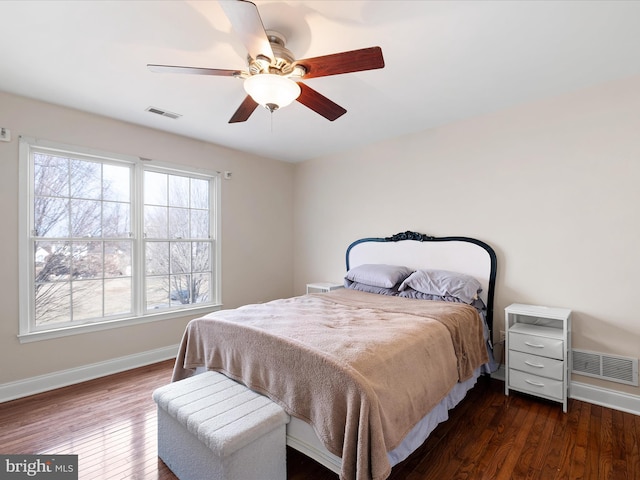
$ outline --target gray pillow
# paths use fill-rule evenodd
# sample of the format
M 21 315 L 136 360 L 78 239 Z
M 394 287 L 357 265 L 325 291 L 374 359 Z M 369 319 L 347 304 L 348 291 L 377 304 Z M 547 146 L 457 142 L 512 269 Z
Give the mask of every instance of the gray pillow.
M 402 291 L 398 293 L 398 296 L 405 298 L 408 298 L 424 300 L 440 301 L 456 303 L 465 303 L 462 300 L 454 296 L 429 294 L 418 291 L 410 287 L 405 287 Z
M 397 286 L 391 288 L 379 287 L 351 281 L 345 278 L 344 286 L 348 289 L 356 290 L 369 293 L 380 294 L 384 295 L 397 296 L 399 292 Z
M 349 270 L 345 278 L 350 281 L 382 288 L 392 288 L 399 284 L 409 276 L 414 271 L 407 267 L 382 264 L 363 264 Z
M 419 292 L 426 294 L 441 296 L 452 296 L 458 298 L 465 303 L 470 304 L 477 298 L 477 294 L 482 290 L 480 284 L 477 279 L 468 275 L 459 273 L 442 270 L 418 270 L 410 275 L 399 287 L 399 291 L 402 291 L 409 287 Z

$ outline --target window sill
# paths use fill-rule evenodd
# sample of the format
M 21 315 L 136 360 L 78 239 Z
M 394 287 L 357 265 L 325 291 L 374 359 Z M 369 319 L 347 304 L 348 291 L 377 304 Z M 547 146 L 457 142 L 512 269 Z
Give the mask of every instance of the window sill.
M 195 316 L 204 315 L 222 309 L 222 304 L 216 305 L 209 305 L 201 307 L 189 308 L 154 314 L 150 314 L 140 317 L 136 317 L 120 319 L 103 322 L 86 324 L 32 332 L 18 334 L 19 343 L 27 343 L 88 333 L 153 322 L 181 318 L 188 316 Z

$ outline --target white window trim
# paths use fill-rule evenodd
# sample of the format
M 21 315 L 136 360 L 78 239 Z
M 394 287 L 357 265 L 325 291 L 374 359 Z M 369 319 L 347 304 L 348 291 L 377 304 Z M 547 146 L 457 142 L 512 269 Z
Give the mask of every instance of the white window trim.
M 182 168 L 178 166 L 136 157 L 63 144 L 21 135 L 19 143 L 19 248 L 18 256 L 19 264 L 19 342 L 25 343 L 99 331 L 128 326 L 200 315 L 221 309 L 221 244 L 220 237 L 221 217 L 220 212 L 221 190 L 220 172 L 188 167 Z M 214 279 L 214 298 L 218 299 L 218 303 L 197 306 L 180 307 L 167 311 L 142 314 L 138 316 L 113 319 L 79 325 L 65 326 L 47 330 L 42 329 L 31 330 L 30 316 L 32 307 L 29 293 L 32 287 L 33 278 L 31 273 L 30 242 L 32 218 L 30 205 L 33 201 L 31 189 L 27 186 L 31 175 L 30 166 L 31 145 L 67 154 L 118 160 L 133 165 L 138 176 L 150 161 L 164 172 L 170 171 L 195 175 L 199 173 L 205 177 L 212 178 L 214 183 L 214 191 L 210 199 L 214 222 L 211 226 L 215 236 L 214 247 L 212 254 L 214 265 L 212 272 Z M 139 304 L 142 298 L 141 286 L 143 282 L 138 281 L 134 283 L 134 299 Z M 137 251 L 135 257 L 137 275 L 144 271 L 143 256 Z M 142 205 L 142 190 L 133 188 L 133 201 L 137 205 Z M 142 234 L 142 219 L 137 214 L 132 227 Z M 143 312 L 141 305 L 136 305 L 136 311 Z M 138 241 L 134 248 L 139 248 Z

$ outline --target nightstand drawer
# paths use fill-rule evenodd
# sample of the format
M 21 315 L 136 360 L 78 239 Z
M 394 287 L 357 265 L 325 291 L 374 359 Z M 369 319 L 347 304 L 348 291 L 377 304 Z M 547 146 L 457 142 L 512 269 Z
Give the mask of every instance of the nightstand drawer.
M 518 390 L 541 396 L 562 400 L 564 393 L 564 382 L 560 380 L 555 380 L 512 369 L 510 367 L 509 372 L 509 387 Z
M 563 353 L 564 349 L 564 344 L 563 340 L 535 335 L 517 333 L 509 331 L 509 349 L 518 351 L 562 360 L 564 357 Z
M 510 368 L 557 380 L 563 380 L 564 376 L 564 363 L 563 361 L 515 351 L 510 351 L 509 354 L 508 364 Z

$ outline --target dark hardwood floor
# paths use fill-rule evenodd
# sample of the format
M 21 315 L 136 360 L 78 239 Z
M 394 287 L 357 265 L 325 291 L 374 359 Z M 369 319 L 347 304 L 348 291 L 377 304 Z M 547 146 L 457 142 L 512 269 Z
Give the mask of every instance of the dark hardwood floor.
M 563 414 L 560 405 L 516 394 L 505 397 L 502 382 L 483 378 L 462 403 L 452 412 L 449 420 L 437 428 L 421 448 L 406 460 L 393 468 L 391 480 L 496 479 L 587 479 L 640 480 L 640 417 L 570 399 L 568 414 Z M 169 381 L 173 362 L 168 361 L 22 399 L 0 404 L 0 454 L 77 454 L 79 458 L 79 479 L 172 479 L 176 478 L 157 457 L 156 407 L 150 396 L 153 390 Z M 336 480 L 338 476 L 293 450 L 288 449 L 288 480 Z

